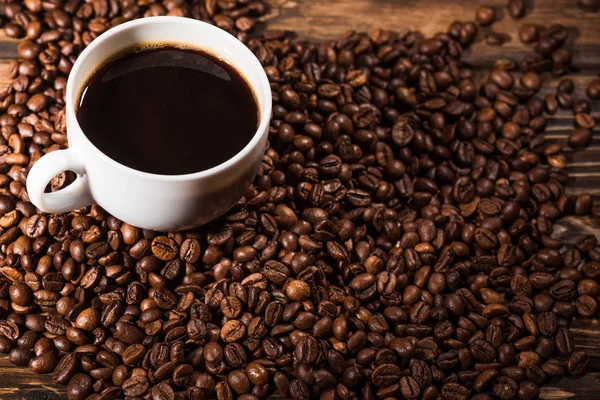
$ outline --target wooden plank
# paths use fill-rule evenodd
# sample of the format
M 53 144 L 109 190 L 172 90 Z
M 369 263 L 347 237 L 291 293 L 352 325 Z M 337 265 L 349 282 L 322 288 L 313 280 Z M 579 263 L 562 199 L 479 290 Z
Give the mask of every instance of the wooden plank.
M 540 393 L 540 398 L 544 400 L 598 400 L 598 392 L 600 389 L 600 373 L 588 373 L 584 377 L 557 379 L 548 385 L 541 388 Z
M 0 399 L 7 400 L 60 400 L 66 398 L 66 387 L 53 384 L 51 375 L 37 375 L 29 371 L 25 372 L 24 368 L 15 367 L 9 363 L 6 356 L 2 356 L 0 360 L 0 375 L 2 379 L 0 386 Z
M 11 59 L 17 57 L 17 47 L 19 40 L 10 38 L 5 34 L 3 30 L 0 30 L 0 59 Z
M 450 23 L 456 20 L 473 20 L 477 6 L 481 3 L 496 9 L 497 22 L 484 30 L 506 33 L 513 38 L 508 47 L 521 46 L 516 35 L 517 28 L 526 23 L 544 25 L 559 23 L 572 27 L 578 44 L 597 44 L 597 35 L 599 31 L 597 14 L 584 12 L 578 8 L 575 1 L 565 0 L 528 2 L 526 18 L 514 21 L 505 11 L 506 0 L 466 1 L 408 0 L 399 1 L 393 0 L 325 0 L 268 0 L 272 10 L 263 19 L 270 29 L 282 29 L 298 32 L 301 37 L 316 40 L 333 37 L 338 33 L 348 30 L 367 31 L 378 28 L 398 30 L 408 28 L 422 32 L 425 36 L 432 35 L 441 30 L 445 30 Z
M 472 20 L 478 1 L 403 0 L 268 0 L 271 5 L 270 13 L 261 19 L 268 28 L 295 31 L 300 39 L 322 40 L 333 39 L 347 30 L 368 31 L 378 27 L 394 30 L 408 28 L 421 31 L 426 36 L 445 30 L 453 20 Z M 505 11 L 506 0 L 486 0 L 484 4 L 493 6 L 497 12 L 499 21 L 490 27 L 481 30 L 480 40 L 468 51 L 463 59 L 483 71 L 491 67 L 497 58 L 507 58 L 518 61 L 532 49 L 520 43 L 516 33 L 518 28 L 526 23 L 545 25 L 561 23 L 571 28 L 572 34 L 571 41 L 574 52 L 574 63 L 583 71 L 570 76 L 576 83 L 575 99 L 584 99 L 584 86 L 600 72 L 600 14 L 585 13 L 577 8 L 575 0 L 529 1 L 527 18 L 516 21 L 512 20 Z M 596 320 L 574 321 L 573 331 L 578 349 L 586 351 L 590 358 L 591 373 L 579 378 L 566 378 L 554 381 L 542 389 L 541 398 L 549 400 L 576 399 L 588 400 L 597 399 L 600 388 L 600 343 L 600 321 Z M 65 387 L 52 384 L 52 375 L 36 375 L 23 368 L 10 365 L 6 356 L 0 356 L 0 400 L 28 399 L 52 400 L 65 398 Z M 600 197 L 600 127 L 598 127 L 591 147 L 585 150 L 567 150 L 568 170 L 573 176 L 567 188 L 567 193 L 590 193 Z M 600 221 L 589 217 L 567 217 L 555 225 L 554 236 L 566 243 L 573 243 L 579 235 L 589 233 L 599 235 Z M 573 127 L 573 115 L 566 111 L 561 111 L 550 118 L 546 138 L 565 144 Z M 8 76 L 9 59 L 16 57 L 17 40 L 8 38 L 0 31 L 0 90 L 10 83 Z M 488 46 L 481 41 L 485 33 L 492 31 L 507 34 L 512 39 L 501 47 Z M 541 94 L 554 92 L 559 80 L 553 79 L 542 89 Z M 600 121 L 600 105 L 596 101 L 593 116 Z
M 10 85 L 11 81 L 10 77 L 9 76 L 9 69 L 10 61 L 8 60 L 0 60 L 0 90 L 1 90 L 5 88 Z

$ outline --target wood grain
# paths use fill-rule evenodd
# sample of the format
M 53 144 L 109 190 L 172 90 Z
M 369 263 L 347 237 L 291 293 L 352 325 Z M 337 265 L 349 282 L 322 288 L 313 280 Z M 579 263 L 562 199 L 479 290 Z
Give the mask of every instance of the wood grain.
M 284 0 L 269 0 L 272 9 L 262 20 L 268 28 L 295 31 L 300 38 L 316 40 L 331 39 L 348 30 L 367 31 L 377 28 L 396 30 L 407 28 L 420 31 L 423 35 L 428 36 L 444 30 L 455 20 L 473 20 L 476 7 L 481 3 L 494 8 L 497 14 L 497 22 L 490 27 L 480 28 L 483 33 L 494 31 L 510 36 L 511 40 L 500 47 L 488 46 L 482 43 L 476 43 L 467 59 L 486 65 L 498 58 L 512 58 L 528 51 L 529 47 L 522 44 L 518 39 L 517 32 L 519 27 L 526 23 L 547 26 L 554 23 L 561 23 L 570 28 L 572 34 L 570 41 L 575 42 L 574 51 L 575 62 L 582 68 L 593 68 L 597 60 L 598 50 L 597 46 L 600 35 L 600 27 L 597 14 L 583 12 L 576 5 L 576 1 L 570 0 L 542 1 L 529 1 L 526 18 L 514 21 L 505 11 L 506 0 L 487 0 L 483 2 L 467 0 L 450 1 L 430 0 L 300 0 L 296 1 Z
M 377 27 L 394 30 L 408 28 L 420 31 L 426 36 L 445 30 L 453 20 L 471 20 L 480 1 L 470 0 L 442 1 L 437 0 L 268 0 L 271 6 L 270 12 L 262 18 L 262 27 L 294 31 L 300 40 L 332 40 L 347 30 L 369 31 Z M 529 1 L 526 18 L 516 21 L 512 20 L 505 11 L 506 0 L 485 0 L 485 4 L 495 7 L 499 21 L 490 27 L 482 29 L 480 37 L 491 31 L 507 34 L 511 40 L 500 47 L 487 46 L 481 39 L 462 58 L 484 74 L 499 57 L 518 61 L 532 49 L 519 42 L 516 32 L 525 22 L 546 26 L 554 23 L 561 23 L 569 27 L 571 32 L 570 45 L 574 52 L 574 63 L 581 69 L 570 77 L 576 84 L 575 99 L 585 99 L 584 88 L 600 71 L 600 14 L 586 13 L 577 8 L 575 0 L 559 0 Z M 600 320 L 574 321 L 573 330 L 577 348 L 586 351 L 590 358 L 591 372 L 580 378 L 566 378 L 553 381 L 541 390 L 541 398 L 549 400 L 598 400 L 600 391 Z M 52 383 L 51 376 L 34 374 L 25 369 L 12 366 L 3 355 L 0 359 L 0 400 L 55 400 L 65 398 L 65 388 Z M 572 194 L 589 193 L 600 197 L 600 127 L 598 127 L 590 147 L 583 151 L 567 150 L 568 170 L 572 176 L 566 190 Z M 586 233 L 600 235 L 600 220 L 587 217 L 567 217 L 555 225 L 554 236 L 566 243 L 573 243 L 579 235 Z M 565 144 L 573 127 L 573 117 L 570 112 L 561 111 L 550 117 L 545 137 Z M 10 59 L 16 57 L 17 40 L 9 39 L 0 31 L 0 89 L 11 83 L 8 75 Z M 549 79 L 541 94 L 554 92 L 559 80 Z M 600 102 L 595 102 L 593 116 L 600 121 Z

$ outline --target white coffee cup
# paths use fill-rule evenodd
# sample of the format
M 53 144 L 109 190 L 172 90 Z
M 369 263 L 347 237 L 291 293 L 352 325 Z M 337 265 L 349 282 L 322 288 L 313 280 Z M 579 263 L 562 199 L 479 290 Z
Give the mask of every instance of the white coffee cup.
M 30 199 L 40 210 L 50 213 L 62 213 L 97 203 L 113 216 L 138 227 L 157 230 L 178 230 L 202 225 L 225 213 L 244 193 L 257 173 L 265 151 L 272 100 L 269 82 L 261 64 L 245 45 L 223 30 L 203 22 L 182 17 L 151 17 L 125 23 L 107 31 L 94 40 L 78 57 L 69 76 L 66 92 L 66 120 L 69 148 L 48 153 L 38 160 L 30 170 L 27 180 L 27 188 Z M 160 175 L 139 171 L 120 164 L 103 153 L 86 137 L 76 118 L 76 103 L 85 84 L 95 69 L 111 56 L 138 43 L 169 42 L 181 43 L 207 51 L 234 66 L 248 82 L 254 92 L 260 112 L 259 126 L 254 136 L 242 150 L 226 162 L 206 170 L 182 175 Z M 46 186 L 53 176 L 67 170 L 75 171 L 77 178 L 70 186 L 56 192 L 44 193 Z M 202 123 L 198 120 L 198 131 L 202 130 Z

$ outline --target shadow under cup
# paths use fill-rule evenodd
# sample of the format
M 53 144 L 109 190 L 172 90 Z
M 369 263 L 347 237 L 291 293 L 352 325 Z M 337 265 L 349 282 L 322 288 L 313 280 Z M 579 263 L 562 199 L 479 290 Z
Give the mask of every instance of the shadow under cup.
M 63 151 L 73 153 L 83 165 L 82 172 L 78 171 L 78 179 L 83 179 L 94 201 L 114 216 L 133 225 L 148 229 L 161 230 L 185 229 L 201 225 L 215 219 L 231 208 L 244 193 L 258 172 L 266 146 L 271 108 L 271 94 L 268 80 L 260 63 L 248 48 L 231 35 L 211 25 L 195 20 L 179 17 L 151 17 L 125 23 L 106 32 L 89 45 L 81 54 L 74 66 L 68 81 L 66 97 L 67 129 L 70 149 Z M 180 43 L 186 47 L 199 49 L 223 59 L 235 68 L 246 80 L 254 94 L 259 112 L 257 131 L 244 148 L 229 160 L 207 170 L 183 175 L 157 175 L 136 170 L 123 165 L 108 157 L 92 144 L 80 127 L 76 117 L 76 105 L 83 87 L 96 70 L 115 54 L 141 43 Z

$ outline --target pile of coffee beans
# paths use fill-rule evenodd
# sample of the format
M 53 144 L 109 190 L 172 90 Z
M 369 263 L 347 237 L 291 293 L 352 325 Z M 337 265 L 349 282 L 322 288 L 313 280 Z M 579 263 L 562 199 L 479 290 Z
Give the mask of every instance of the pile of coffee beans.
M 479 36 L 476 22 L 455 22 L 434 37 L 419 39 L 417 32 L 376 30 L 369 33 L 348 32 L 333 42 L 309 43 L 293 41 L 283 32 L 266 30 L 259 38 L 249 36 L 256 18 L 267 11 L 263 2 L 242 0 L 120 0 L 27 0 L 8 3 L 6 33 L 20 38 L 19 59 L 11 64 L 12 85 L 0 95 L 0 275 L 0 352 L 8 353 L 12 363 L 40 373 L 53 373 L 55 383 L 67 385 L 68 399 L 258 399 L 273 395 L 296 400 L 374 398 L 438 399 L 537 399 L 540 387 L 555 377 L 585 373 L 587 354 L 575 350 L 570 325 L 574 317 L 597 317 L 600 292 L 600 254 L 595 236 L 584 235 L 568 248 L 551 236 L 554 222 L 564 215 L 598 214 L 589 195 L 566 195 L 566 160 L 560 144 L 543 140 L 548 117 L 560 108 L 573 111 L 576 123 L 570 145 L 587 145 L 595 124 L 588 99 L 573 99 L 573 82 L 565 78 L 554 95 L 539 96 L 542 81 L 539 66 L 555 65 L 554 50 L 539 52 L 536 61 L 499 60 L 483 80 L 460 62 L 461 54 Z M 164 14 L 190 16 L 211 22 L 239 36 L 259 58 L 271 82 L 274 103 L 267 150 L 257 178 L 233 209 L 214 223 L 193 231 L 163 233 L 143 230 L 119 221 L 95 205 L 62 215 L 41 214 L 30 202 L 24 185 L 29 167 L 43 154 L 66 146 L 64 92 L 66 77 L 78 52 L 103 30 L 132 18 Z M 59 190 L 71 181 L 67 173 L 54 177 L 48 190 Z M 524 15 L 524 2 L 510 0 L 509 13 L 517 19 Z M 557 26 L 546 41 L 565 43 L 565 28 Z M 598 80 L 586 89 L 590 97 L 599 98 Z M 483 26 L 495 18 L 484 9 L 478 19 Z

